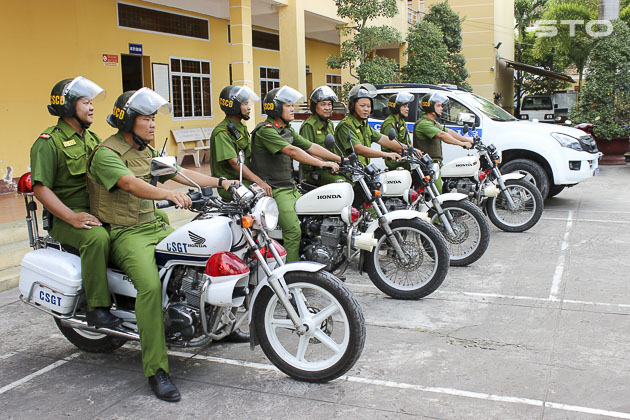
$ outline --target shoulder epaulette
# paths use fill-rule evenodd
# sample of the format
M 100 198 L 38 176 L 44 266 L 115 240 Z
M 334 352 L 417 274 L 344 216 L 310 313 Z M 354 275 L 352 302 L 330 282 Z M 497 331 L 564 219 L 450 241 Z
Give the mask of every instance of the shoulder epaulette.
M 51 135 L 47 133 L 43 133 L 38 137 L 42 138 L 47 139 L 51 138 Z
M 268 123 L 263 126 L 265 127 L 269 127 L 269 128 L 273 127 L 273 125 Z

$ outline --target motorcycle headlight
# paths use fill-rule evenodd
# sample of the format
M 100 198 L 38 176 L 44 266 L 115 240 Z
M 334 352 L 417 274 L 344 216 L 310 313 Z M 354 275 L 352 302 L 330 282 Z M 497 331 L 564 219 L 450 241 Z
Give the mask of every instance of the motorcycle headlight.
M 440 170 L 439 164 L 436 162 L 435 162 L 431 164 L 430 168 L 433 172 L 432 179 L 433 181 L 437 180 Z
M 278 223 L 279 213 L 276 201 L 271 197 L 263 197 L 257 202 L 252 211 L 252 216 L 254 220 L 254 228 L 267 230 L 268 231 L 275 229 Z
M 561 146 L 573 149 L 579 151 L 583 151 L 583 150 L 577 138 L 575 138 L 566 134 L 560 133 L 551 133 L 551 136 L 560 143 Z

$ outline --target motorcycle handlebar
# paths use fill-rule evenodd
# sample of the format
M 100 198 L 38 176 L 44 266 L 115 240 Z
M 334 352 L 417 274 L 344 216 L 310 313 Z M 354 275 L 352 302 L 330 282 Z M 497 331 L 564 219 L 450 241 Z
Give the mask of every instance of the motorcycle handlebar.
M 161 209 L 173 206 L 175 205 L 175 203 L 169 200 L 162 200 L 155 203 L 157 209 Z

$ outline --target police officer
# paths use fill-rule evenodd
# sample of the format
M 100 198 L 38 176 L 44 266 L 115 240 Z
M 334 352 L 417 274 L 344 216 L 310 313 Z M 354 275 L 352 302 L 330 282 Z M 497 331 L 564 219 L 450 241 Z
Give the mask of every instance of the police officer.
M 174 230 L 157 217 L 153 200 L 169 200 L 182 208 L 189 208 L 192 200 L 183 192 L 173 191 L 151 185 L 150 165 L 152 157 L 156 157 L 159 153 L 148 144 L 154 137 L 156 112 L 170 113 L 171 105 L 148 87 L 135 91 L 125 92 L 117 99 L 112 113 L 107 118 L 108 123 L 120 131 L 101 143 L 88 159 L 88 187 L 92 212 L 104 222 L 109 224 L 111 240 L 111 259 L 127 274 L 137 291 L 135 309 L 141 344 L 143 369 L 153 391 L 158 398 L 167 401 L 180 401 L 181 395 L 169 376 L 162 311 L 161 285 L 154 255 L 155 246 Z M 213 178 L 190 170 L 178 168 L 178 170 L 200 185 L 227 188 L 233 181 Z M 180 175 L 166 175 L 159 178 L 162 183 L 170 178 L 185 185 L 192 185 Z
M 310 108 L 312 115 L 304 121 L 300 128 L 300 135 L 311 142 L 319 145 L 325 147 L 325 137 L 329 134 L 334 135 L 334 126 L 330 120 L 333 110 L 334 103 L 338 102 L 338 98 L 334 91 L 328 86 L 324 85 L 313 90 L 310 96 Z M 325 185 L 344 178 L 340 176 L 331 174 L 329 171 L 320 169 L 304 163 L 301 167 L 306 180 L 315 185 Z
M 287 251 L 287 262 L 293 262 L 299 260 L 299 248 L 301 236 L 300 224 L 295 211 L 295 203 L 300 196 L 292 176 L 292 160 L 322 168 L 330 168 L 336 172 L 338 168 L 339 157 L 325 148 L 306 139 L 293 130 L 289 123 L 294 119 L 294 104 L 303 99 L 303 95 L 287 85 L 270 90 L 265 96 L 263 103 L 263 109 L 268 116 L 267 120 L 259 124 L 252 133 L 252 154 L 251 169 L 267 183 L 272 187 L 273 198 L 277 201 L 279 212 L 279 224 L 282 230 L 284 246 Z M 318 158 L 330 160 L 325 161 Z
M 80 76 L 73 79 L 65 79 L 57 83 L 51 91 L 51 103 L 48 107 L 49 114 L 59 117 L 57 124 L 46 129 L 39 137 L 33 145 L 30 152 L 34 195 L 52 215 L 52 227 L 49 232 L 51 236 L 63 244 L 78 249 L 81 259 L 82 279 L 88 304 L 87 321 L 89 325 L 112 328 L 120 324 L 121 320 L 113 315 L 109 310 L 111 303 L 106 274 L 110 245 L 109 235 L 97 217 L 89 213 L 89 200 L 86 188 L 85 169 L 88 156 L 101 140 L 94 132 L 89 129 L 93 121 L 94 108 L 91 101 L 105 97 L 105 91 L 95 83 Z
M 409 133 L 406 123 L 409 113 L 409 104 L 413 101 L 414 97 L 410 92 L 399 92 L 390 96 L 388 102 L 388 109 L 391 113 L 383 122 L 380 130 L 381 134 L 388 136 L 391 129 L 394 128 L 396 135 L 396 140 L 404 145 L 408 145 Z M 401 167 L 409 170 L 410 166 L 408 162 L 401 162 L 385 161 L 385 165 L 391 170 Z M 390 151 L 386 146 L 381 149 L 386 152 Z
M 251 145 L 250 136 L 246 126 L 241 120 L 249 120 L 252 105 L 260 99 L 248 86 L 241 86 L 229 85 L 222 90 L 219 97 L 219 105 L 226 115 L 225 119 L 214 128 L 210 141 L 210 150 L 212 175 L 216 177 L 224 177 L 230 179 L 238 179 L 240 175 L 240 169 L 238 163 L 238 154 L 242 151 L 245 159 L 242 170 L 245 185 L 249 186 L 252 182 L 258 184 L 268 196 L 272 196 L 271 187 L 249 169 L 251 154 Z M 232 196 L 226 191 L 220 189 L 219 193 L 224 200 L 232 201 Z
M 429 155 L 432 159 L 441 165 L 443 158 L 441 142 L 461 146 L 466 149 L 470 149 L 474 140 L 463 136 L 453 130 L 447 128 L 438 122 L 438 118 L 448 107 L 448 97 L 441 93 L 435 92 L 426 94 L 422 97 L 421 105 L 424 115 L 415 124 L 413 139 L 414 147 L 419 148 Z M 436 185 L 441 194 L 442 188 L 441 175 L 436 181 Z
M 372 143 L 377 143 L 390 149 L 399 152 L 401 151 L 401 147 L 397 142 L 390 140 L 387 136 L 383 135 L 369 126 L 367 120 L 373 107 L 373 99 L 377 93 L 375 87 L 370 84 L 365 83 L 354 86 L 350 91 L 348 97 L 348 103 L 350 112 L 337 126 L 335 132 L 335 139 L 340 149 L 344 152 L 344 156 L 348 155 L 352 152 L 351 145 L 347 142 L 349 132 L 350 140 L 359 159 L 365 165 L 369 164 L 369 159 L 375 157 L 380 157 L 393 160 L 400 160 L 400 154 L 393 152 L 388 152 L 375 150 L 370 147 Z

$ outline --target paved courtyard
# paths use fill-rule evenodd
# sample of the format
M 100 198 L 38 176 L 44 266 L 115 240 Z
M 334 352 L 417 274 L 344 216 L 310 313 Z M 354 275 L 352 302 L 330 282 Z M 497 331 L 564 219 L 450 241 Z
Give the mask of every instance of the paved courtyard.
M 561 419 L 630 418 L 630 166 L 602 167 L 600 175 L 547 201 L 542 220 L 531 230 L 521 234 L 503 232 L 491 225 L 490 248 L 480 260 L 467 268 L 452 267 L 441 289 L 421 301 L 396 301 L 380 293 L 367 278 L 350 269 L 346 281 L 361 303 L 367 323 L 367 339 L 363 355 L 347 376 L 327 384 L 306 384 L 291 379 L 275 370 L 259 348 L 250 352 L 248 344 L 215 344 L 199 351 L 172 349 L 170 355 L 171 372 L 183 396 L 181 403 L 171 404 L 155 400 L 142 374 L 139 346 L 131 342 L 110 356 L 81 353 L 61 336 L 50 317 L 20 302 L 17 289 L 0 294 L 0 418 L 109 418 L 124 419 L 155 418 L 318 418 Z

